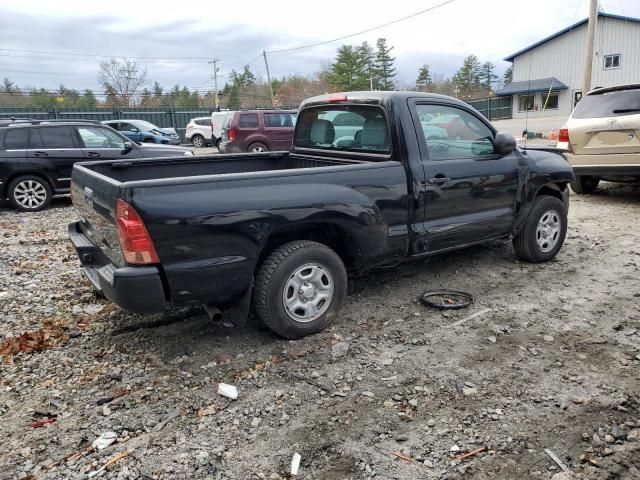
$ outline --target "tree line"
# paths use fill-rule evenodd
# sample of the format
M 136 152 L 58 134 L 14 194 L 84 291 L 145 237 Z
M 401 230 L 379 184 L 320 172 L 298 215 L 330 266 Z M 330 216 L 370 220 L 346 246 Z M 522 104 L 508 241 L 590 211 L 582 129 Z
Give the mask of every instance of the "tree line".
M 306 97 L 338 91 L 369 90 L 412 90 L 439 93 L 468 100 L 489 95 L 498 87 L 511 81 L 511 66 L 501 78 L 495 73 L 496 66 L 489 61 L 481 62 L 475 54 L 467 56 L 456 73 L 451 78 L 432 71 L 428 63 L 423 64 L 417 70 L 415 80 L 407 84 L 397 80 L 396 58 L 392 56 L 393 46 L 389 46 L 386 38 L 379 38 L 373 46 L 366 41 L 359 45 L 343 45 L 338 48 L 334 59 L 314 75 L 291 75 L 272 79 L 271 85 L 263 78 L 251 71 L 248 65 L 243 67 L 241 71 L 232 70 L 219 94 L 221 107 L 233 109 L 271 106 L 271 91 L 273 91 L 276 106 L 296 107 Z M 97 79 L 104 91 L 99 94 L 90 89 L 80 91 L 60 85 L 57 89 L 31 88 L 22 90 L 6 77 L 0 86 L 0 105 L 11 106 L 95 108 L 100 107 L 185 107 L 214 109 L 214 94 L 212 90 L 201 91 L 178 85 L 166 89 L 156 81 L 149 87 L 147 70 L 134 61 L 124 58 L 99 63 Z

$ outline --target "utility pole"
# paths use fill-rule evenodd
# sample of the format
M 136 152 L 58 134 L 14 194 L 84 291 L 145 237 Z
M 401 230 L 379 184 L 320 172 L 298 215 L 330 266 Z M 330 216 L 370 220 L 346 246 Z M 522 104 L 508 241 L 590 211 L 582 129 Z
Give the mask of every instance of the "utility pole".
M 219 97 L 218 92 L 217 73 L 219 69 L 217 67 L 217 63 L 220 59 L 214 59 L 211 61 L 207 63 L 212 64 L 213 64 L 214 82 L 214 109 L 215 111 L 219 111 Z
M 271 81 L 270 73 L 266 54 L 266 51 L 263 50 L 263 54 L 265 65 L 268 83 L 269 85 L 269 89 L 272 108 L 274 105 L 274 96 L 273 87 Z
M 586 95 L 591 88 L 591 83 L 594 45 L 597 18 L 598 4 L 598 0 L 590 0 L 589 14 L 585 58 L 584 73 L 582 91 L 582 96 Z

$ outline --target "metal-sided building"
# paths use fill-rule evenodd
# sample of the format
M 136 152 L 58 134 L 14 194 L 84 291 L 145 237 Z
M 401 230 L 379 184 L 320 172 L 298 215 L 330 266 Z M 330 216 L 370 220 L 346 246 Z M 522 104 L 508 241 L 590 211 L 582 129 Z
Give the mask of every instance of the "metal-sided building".
M 528 116 L 568 116 L 581 97 L 584 67 L 588 20 L 584 19 L 505 58 L 505 61 L 513 63 L 512 82 L 496 92 L 498 96 L 512 96 L 513 118 L 522 118 Z M 599 12 L 597 18 L 593 59 L 591 88 L 606 87 L 624 84 L 640 83 L 640 19 Z

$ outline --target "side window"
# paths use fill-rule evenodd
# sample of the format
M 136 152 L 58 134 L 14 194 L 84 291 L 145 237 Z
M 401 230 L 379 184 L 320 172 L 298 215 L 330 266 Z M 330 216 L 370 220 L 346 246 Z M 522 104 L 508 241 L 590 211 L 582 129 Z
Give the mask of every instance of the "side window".
M 202 120 L 197 120 L 196 123 L 202 126 L 211 126 L 211 124 L 212 124 L 210 119 L 200 119 Z
M 290 127 L 290 128 L 294 126 L 294 122 L 290 113 L 264 113 L 264 119 L 265 127 Z
M 124 131 L 122 132 L 129 131 L 134 131 L 138 130 L 135 126 L 129 123 L 123 122 L 119 122 L 119 128 L 116 129 L 119 131 Z
M 254 114 L 241 114 L 239 121 L 239 128 L 258 128 L 258 119 L 257 114 L 253 113 Z
M 415 106 L 420 120 L 421 131 L 424 136 L 428 150 L 430 159 L 435 161 L 460 159 L 479 158 L 494 154 L 493 139 L 493 132 L 479 119 L 465 110 L 456 107 L 440 105 L 428 105 L 424 104 Z
M 6 150 L 25 149 L 27 148 L 27 137 L 28 132 L 26 128 L 7 128 L 4 143 L 4 147 Z
M 40 133 L 40 129 L 35 128 L 31 128 L 29 134 L 29 149 L 39 149 L 44 148 L 43 145 Z
M 118 134 L 105 128 L 95 127 L 78 127 L 78 132 L 86 148 L 117 148 L 124 149 L 124 144 L 125 140 L 121 138 Z
M 39 129 L 42 142 L 42 148 L 48 149 L 52 149 L 75 148 L 73 141 L 71 128 L 64 126 L 59 127 L 44 127 Z

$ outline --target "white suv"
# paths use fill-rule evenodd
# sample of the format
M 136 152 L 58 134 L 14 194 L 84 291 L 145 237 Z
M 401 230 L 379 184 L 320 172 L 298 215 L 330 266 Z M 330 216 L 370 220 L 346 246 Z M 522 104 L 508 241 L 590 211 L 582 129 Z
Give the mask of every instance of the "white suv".
M 205 147 L 207 143 L 213 144 L 212 139 L 212 123 L 210 117 L 198 117 L 190 120 L 186 127 L 185 138 L 186 141 L 190 141 L 194 147 L 199 148 Z

